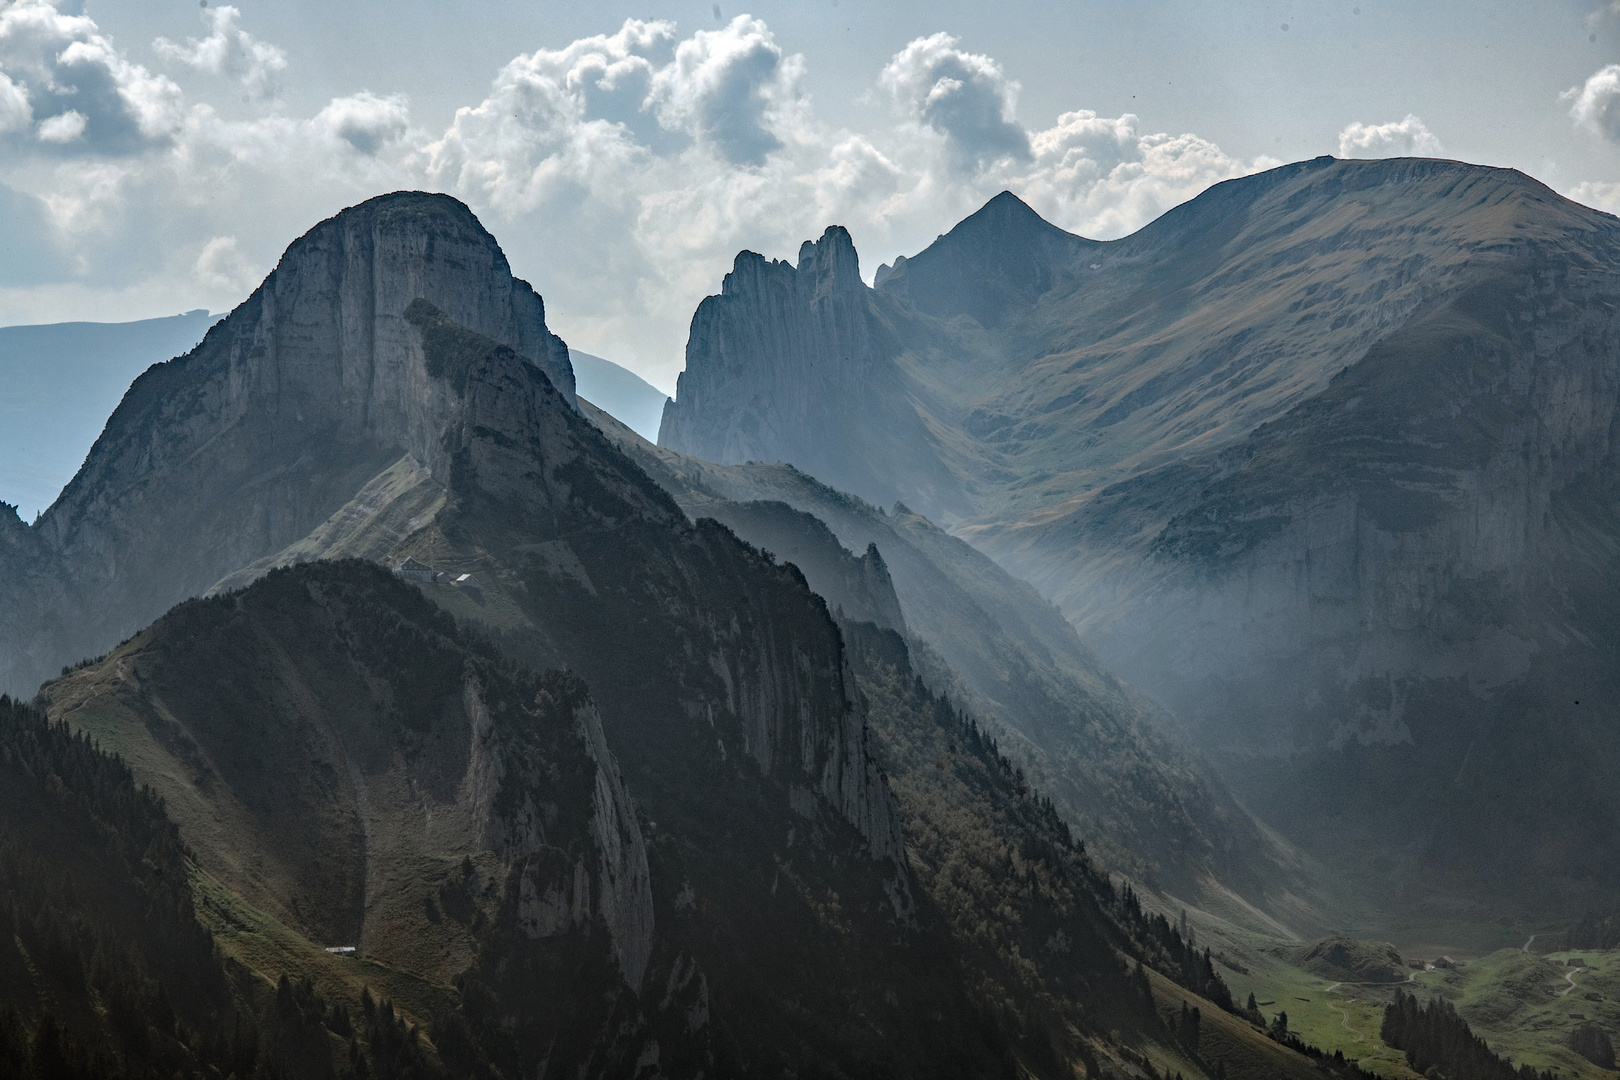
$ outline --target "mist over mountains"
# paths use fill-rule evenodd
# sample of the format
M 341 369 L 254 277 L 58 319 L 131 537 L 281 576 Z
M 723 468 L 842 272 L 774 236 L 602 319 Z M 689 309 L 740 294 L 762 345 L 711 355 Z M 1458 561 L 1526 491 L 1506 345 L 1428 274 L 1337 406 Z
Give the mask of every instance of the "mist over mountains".
M 1004 194 L 916 257 L 879 270 L 876 288 L 861 284 L 849 238 L 833 229 L 791 266 L 746 255 L 695 317 L 686 373 L 660 433 L 664 445 L 723 463 L 784 460 L 870 499 L 901 501 L 942 522 L 1055 600 L 1107 663 L 1165 704 L 1251 808 L 1322 850 L 1350 856 L 1413 901 L 1555 893 L 1569 903 L 1613 884 L 1615 807 L 1605 799 L 1563 808 L 1531 794 L 1566 781 L 1604 791 L 1616 748 L 1608 707 L 1613 638 L 1608 632 L 1610 430 L 1615 413 L 1615 218 L 1571 203 L 1519 173 L 1437 161 L 1321 159 L 1223 183 L 1126 239 L 1101 244 L 1062 233 Z

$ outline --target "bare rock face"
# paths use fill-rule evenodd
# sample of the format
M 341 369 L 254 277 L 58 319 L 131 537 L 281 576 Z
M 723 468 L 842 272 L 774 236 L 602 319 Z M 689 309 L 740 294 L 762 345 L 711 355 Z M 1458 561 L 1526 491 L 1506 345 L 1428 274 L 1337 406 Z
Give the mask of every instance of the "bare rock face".
M 323 222 L 293 244 L 268 279 L 191 353 L 151 369 L 135 382 L 63 496 L 25 536 L 11 537 L 0 601 L 6 629 L 0 652 L 0 685 L 25 697 L 54 668 L 103 651 L 183 598 L 201 593 L 221 577 L 298 539 L 340 507 L 385 466 L 408 452 L 425 462 L 434 460 L 448 400 L 424 368 L 404 312 L 419 297 L 527 359 L 571 402 L 574 385 L 565 345 L 545 328 L 543 301 L 526 283 L 513 278 L 500 248 L 463 204 L 441 195 L 398 193 L 371 200 Z
M 797 267 L 746 251 L 739 254 L 718 295 L 705 299 L 694 316 L 676 398 L 666 405 L 659 445 L 719 463 L 788 461 L 879 503 L 914 494 L 919 484 L 930 492 L 929 505 L 965 511 L 960 482 L 943 464 L 940 447 L 919 412 L 917 401 L 932 399 L 932 391 L 908 378 L 895 361 L 912 346 L 897 336 L 887 303 L 860 280 L 857 254 L 846 230 L 834 225 L 817 241 L 802 244 Z

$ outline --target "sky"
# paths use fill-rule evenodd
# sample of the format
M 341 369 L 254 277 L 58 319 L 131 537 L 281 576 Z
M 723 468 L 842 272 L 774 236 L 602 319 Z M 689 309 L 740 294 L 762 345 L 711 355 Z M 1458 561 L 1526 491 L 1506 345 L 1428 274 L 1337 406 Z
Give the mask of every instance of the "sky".
M 748 4 L 654 0 L 614 3 L 549 0 L 286 0 L 199 5 L 196 0 L 0 0 L 0 325 L 79 320 L 116 321 L 235 306 L 259 283 L 291 240 L 345 206 L 402 187 L 443 191 L 467 201 L 546 300 L 549 325 L 575 347 L 616 361 L 672 392 L 692 312 L 744 248 L 787 260 L 831 223 L 850 228 L 868 281 L 880 263 L 915 253 L 999 191 L 1009 188 L 1062 228 L 1104 240 L 1128 234 L 1217 181 L 1321 154 L 1373 157 L 1415 153 L 1520 169 L 1582 203 L 1620 211 L 1620 0 L 1253 2 L 929 2 L 805 0 Z

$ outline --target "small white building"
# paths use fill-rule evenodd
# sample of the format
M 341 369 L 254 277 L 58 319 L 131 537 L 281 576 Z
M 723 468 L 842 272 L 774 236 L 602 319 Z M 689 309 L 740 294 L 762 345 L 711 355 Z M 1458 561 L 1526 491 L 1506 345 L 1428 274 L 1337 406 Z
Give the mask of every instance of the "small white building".
M 324 948 L 328 953 L 339 956 L 350 957 L 355 957 L 358 953 L 357 947 L 353 946 L 333 946 Z
M 408 557 L 394 567 L 394 573 L 403 579 L 419 582 L 432 582 L 435 577 L 435 571 L 432 566 L 421 562 L 412 557 Z

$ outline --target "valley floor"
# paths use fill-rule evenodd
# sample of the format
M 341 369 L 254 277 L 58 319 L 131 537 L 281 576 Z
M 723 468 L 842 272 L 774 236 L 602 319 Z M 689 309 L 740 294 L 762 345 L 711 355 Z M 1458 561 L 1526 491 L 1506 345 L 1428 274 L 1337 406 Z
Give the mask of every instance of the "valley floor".
M 1391 1078 L 1416 1078 L 1402 1051 L 1387 1046 L 1379 1036 L 1385 1008 L 1399 991 L 1416 996 L 1421 1005 L 1436 997 L 1448 1001 L 1493 1051 L 1517 1064 L 1556 1070 L 1558 1077 L 1598 1078 L 1612 1075 L 1568 1049 L 1570 1034 L 1589 1020 L 1608 1030 L 1620 1030 L 1620 950 L 1538 952 L 1537 942 L 1555 946 L 1563 939 L 1562 928 L 1521 928 L 1493 923 L 1369 926 L 1354 932 L 1355 939 L 1394 943 L 1406 965 L 1405 981 L 1362 981 L 1347 971 L 1342 979 L 1307 969 L 1303 959 L 1314 943 L 1263 931 L 1183 904 L 1168 896 L 1144 897 L 1144 906 L 1155 906 L 1174 922 L 1185 914 L 1201 945 L 1214 949 L 1220 973 L 1240 1005 L 1253 996 L 1267 1022 L 1286 1011 L 1289 1030 L 1331 1056 L 1336 1050 L 1368 1072 Z

